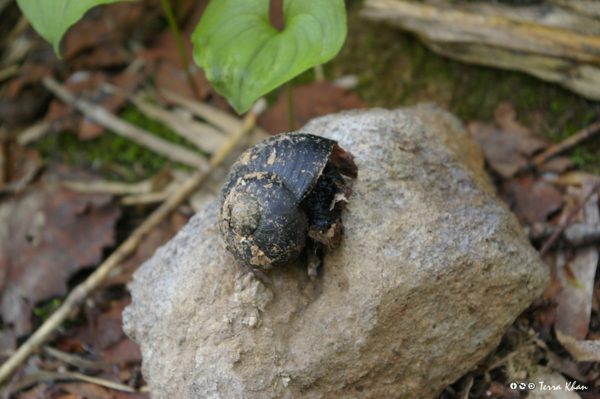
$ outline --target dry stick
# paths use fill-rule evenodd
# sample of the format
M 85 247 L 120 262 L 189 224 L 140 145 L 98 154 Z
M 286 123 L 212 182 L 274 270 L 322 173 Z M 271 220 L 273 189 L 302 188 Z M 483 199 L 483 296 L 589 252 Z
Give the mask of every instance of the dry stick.
M 533 158 L 532 163 L 533 166 L 539 167 L 551 158 L 560 153 L 570 149 L 576 145 L 600 132 L 600 121 L 594 123 L 558 144 L 549 148 L 542 153 Z
M 133 393 L 137 391 L 130 386 L 101 378 L 93 377 L 76 372 L 66 372 L 40 371 L 35 373 L 26 375 L 19 379 L 19 380 L 13 387 L 9 387 L 11 390 L 16 392 L 42 381 L 78 380 L 84 381 L 109 388 L 116 390 Z M 9 392 L 7 388 L 3 393 Z
M 18 74 L 20 69 L 18 65 L 14 64 L 13 65 L 0 69 L 0 82 L 10 78 Z
M 174 113 L 165 109 L 145 101 L 138 97 L 128 96 L 128 99 L 142 112 L 152 119 L 157 120 L 173 129 L 178 135 L 188 140 L 198 148 L 203 151 L 211 153 L 220 147 L 227 137 L 218 130 L 210 125 L 195 121 L 188 121 L 183 119 Z
M 44 77 L 42 80 L 43 85 L 56 96 L 66 103 L 72 105 L 87 117 L 107 128 L 122 136 L 130 139 L 143 146 L 147 147 L 155 152 L 166 156 L 172 160 L 203 169 L 208 168 L 208 162 L 196 153 L 188 149 L 157 137 L 136 126 L 125 121 L 112 114 L 102 107 L 85 100 L 76 98 L 75 95 L 68 90 L 52 77 Z
M 579 212 L 591 197 L 597 191 L 600 186 L 600 180 L 594 184 L 594 185 L 590 191 L 583 200 L 572 211 L 559 227 L 546 242 L 541 249 L 539 253 L 541 258 L 545 255 L 556 240 L 559 236 L 564 230 L 567 226 L 572 218 Z
M 104 370 L 111 371 L 117 362 L 99 361 L 94 361 L 83 358 L 82 357 L 65 352 L 59 350 L 48 346 L 43 347 L 43 349 L 47 354 L 51 356 L 67 363 L 74 366 L 90 370 Z
M 133 252 L 142 241 L 144 237 L 182 203 L 207 177 L 209 172 L 218 167 L 245 135 L 252 130 L 255 125 L 258 115 L 263 112 L 266 107 L 265 99 L 259 99 L 252 109 L 245 116 L 242 125 L 222 147 L 211 157 L 209 171 L 198 170 L 170 197 L 145 220 L 92 274 L 82 283 L 75 287 L 62 304 L 48 319 L 0 368 L 0 383 L 4 380 L 66 319 L 73 309 L 84 301 L 87 296 L 105 280 L 113 268 L 120 264 L 129 255 Z
M 207 104 L 196 101 L 180 95 L 167 89 L 161 89 L 159 92 L 163 97 L 170 101 L 189 109 L 193 113 L 227 132 L 232 132 L 238 129 L 241 121 L 230 114 L 220 109 L 211 106 Z
M 125 98 L 138 108 L 143 113 L 150 118 L 158 121 L 168 126 L 180 136 L 188 140 L 198 148 L 204 152 L 212 153 L 218 149 L 224 142 L 227 134 L 225 134 L 218 129 L 208 124 L 192 120 L 187 120 L 182 118 L 173 112 L 162 107 L 152 104 L 144 99 L 142 95 L 132 95 L 123 89 L 108 83 L 102 83 L 101 89 L 111 94 L 121 96 Z M 242 124 L 235 118 L 238 127 Z M 228 133 L 235 131 L 237 129 L 229 129 Z

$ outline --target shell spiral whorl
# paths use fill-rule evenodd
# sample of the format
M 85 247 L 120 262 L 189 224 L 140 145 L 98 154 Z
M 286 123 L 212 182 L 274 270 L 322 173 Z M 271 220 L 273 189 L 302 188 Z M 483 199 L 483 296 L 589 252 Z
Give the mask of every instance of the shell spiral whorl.
M 293 260 L 301 253 L 309 234 L 309 220 L 314 231 L 314 216 L 329 212 L 329 206 L 336 203 L 327 197 L 324 202 L 327 209 L 316 212 L 306 208 L 304 202 L 312 204 L 316 201 L 304 201 L 311 193 L 329 162 L 331 153 L 336 145 L 335 141 L 308 134 L 288 133 L 272 137 L 256 145 L 244 153 L 232 167 L 220 196 L 219 221 L 219 231 L 227 247 L 233 254 L 237 260 L 252 268 L 266 270 L 282 266 Z M 333 199 L 333 191 L 329 194 Z M 341 210 L 336 210 L 338 215 Z

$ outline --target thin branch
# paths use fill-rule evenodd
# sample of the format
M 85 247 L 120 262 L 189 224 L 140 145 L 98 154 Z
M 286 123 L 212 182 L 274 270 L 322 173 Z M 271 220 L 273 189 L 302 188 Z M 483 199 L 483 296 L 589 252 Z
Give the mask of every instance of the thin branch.
M 138 109 L 149 117 L 167 125 L 179 135 L 185 138 L 194 144 L 197 148 L 208 153 L 212 153 L 222 145 L 226 138 L 226 136 L 210 125 L 195 121 L 187 121 L 174 113 L 165 109 L 145 101 L 138 97 L 129 96 L 129 99 Z
M 142 195 L 152 192 L 153 186 L 153 178 L 136 183 L 127 183 L 107 181 L 83 181 L 65 180 L 60 182 L 61 185 L 72 191 L 83 193 L 96 193 L 109 194 L 121 196 L 126 195 Z
M 189 141 L 202 151 L 209 153 L 213 153 L 222 145 L 226 138 L 226 134 L 211 125 L 193 120 L 187 120 L 173 112 L 162 107 L 152 104 L 144 99 L 143 95 L 131 95 L 125 90 L 111 84 L 103 83 L 101 89 L 111 94 L 124 97 L 134 105 L 149 118 L 156 120 L 170 127 L 173 131 Z M 236 122 L 241 126 L 241 122 L 236 118 Z
M 73 93 L 72 93 L 52 77 L 44 77 L 42 80 L 43 85 L 56 96 L 64 102 L 73 106 L 90 119 L 122 136 L 132 140 L 139 144 L 148 148 L 155 152 L 166 156 L 173 161 L 180 162 L 192 166 L 197 167 L 202 170 L 206 170 L 208 166 L 208 162 L 198 154 L 186 148 L 172 143 L 155 136 L 144 130 L 117 117 L 104 108 L 100 106 L 83 99 L 77 99 Z
M 18 74 L 20 69 L 18 65 L 14 64 L 7 67 L 0 69 L 0 82 L 10 78 L 17 75 Z
M 42 381 L 75 380 L 85 381 L 91 383 L 113 389 L 131 393 L 136 392 L 136 390 L 127 385 L 100 378 L 88 376 L 77 372 L 67 372 L 39 371 L 39 372 L 23 376 L 17 382 L 11 390 L 12 391 L 18 391 Z M 4 390 L 5 395 L 8 388 Z
M 291 81 L 287 81 L 285 87 L 286 85 L 286 90 L 287 106 L 289 123 L 290 131 L 291 132 L 296 130 L 295 127 L 294 108 L 293 103 L 292 88 Z
M 17 139 L 17 143 L 22 146 L 25 146 L 31 142 L 37 140 L 42 137 L 50 131 L 52 124 L 51 122 L 45 120 L 36 123 L 30 126 L 18 134 Z
M 594 184 L 594 185 L 590 191 L 585 197 L 571 212 L 565 220 L 561 223 L 559 227 L 546 242 L 541 249 L 539 253 L 541 258 L 545 255 L 557 239 L 567 226 L 573 217 L 582 209 L 593 194 L 597 192 L 600 185 L 600 180 Z
M 64 352 L 49 346 L 44 346 L 43 349 L 47 354 L 57 359 L 61 360 L 70 365 L 85 369 L 92 370 L 106 370 L 111 371 L 115 364 L 115 362 L 101 361 L 96 361 L 85 359 L 79 356 Z
M 191 112 L 227 132 L 232 132 L 238 129 L 241 125 L 241 121 L 237 118 L 224 111 L 206 104 L 187 98 L 167 89 L 161 89 L 159 93 L 166 99 L 182 106 L 190 110 Z
M 578 144 L 592 137 L 596 134 L 600 133 L 600 121 L 594 123 L 558 144 L 550 147 L 540 154 L 533 158 L 532 163 L 533 166 L 538 167 L 545 163 L 546 161 L 562 152 L 569 150 Z
M 114 268 L 118 265 L 137 248 L 147 234 L 169 215 L 190 195 L 195 191 L 197 187 L 205 181 L 209 173 L 221 164 L 227 156 L 231 152 L 244 136 L 254 128 L 258 115 L 263 112 L 266 107 L 266 101 L 261 98 L 245 116 L 242 125 L 216 153 L 211 157 L 208 171 L 198 170 L 174 193 L 141 224 L 86 280 L 74 288 L 59 308 L 29 338 L 0 368 L 0 382 L 4 381 L 35 349 L 39 347 L 54 330 L 66 319 L 73 309 L 81 304 L 89 294 L 103 282 Z
M 570 224 L 566 227 L 560 237 L 569 244 L 576 247 L 597 243 L 600 243 L 600 225 L 579 222 Z M 555 233 L 559 226 L 547 224 L 548 223 L 536 223 L 524 228 L 530 240 L 536 242 L 540 242 L 546 240 Z

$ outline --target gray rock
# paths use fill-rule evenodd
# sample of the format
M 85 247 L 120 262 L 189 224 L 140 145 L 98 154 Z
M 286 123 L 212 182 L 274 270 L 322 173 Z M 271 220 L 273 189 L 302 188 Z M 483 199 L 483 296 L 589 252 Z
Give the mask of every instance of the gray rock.
M 213 202 L 201 210 L 181 232 L 137 271 L 132 286 L 133 303 L 124 312 L 125 331 L 142 345 L 144 375 L 154 398 L 356 398 L 431 397 L 463 375 L 495 347 L 506 328 L 548 284 L 548 271 L 507 208 L 494 197 L 494 190 L 483 170 L 481 150 L 467 138 L 458 119 L 432 105 L 391 111 L 379 109 L 341 113 L 313 120 L 303 130 L 338 140 L 342 148 L 351 151 L 359 168 L 359 178 L 353 182 L 354 193 L 343 215 L 344 235 L 340 246 L 327 254 L 315 283 L 308 278 L 305 266 L 299 263 L 270 272 L 265 285 L 239 265 L 224 248 L 216 229 L 217 205 Z

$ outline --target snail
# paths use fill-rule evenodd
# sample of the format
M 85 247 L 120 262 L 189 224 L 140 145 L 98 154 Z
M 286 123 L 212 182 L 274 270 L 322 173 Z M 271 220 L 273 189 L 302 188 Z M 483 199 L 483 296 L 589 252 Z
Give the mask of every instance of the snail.
M 231 168 L 219 198 L 220 202 L 218 223 L 220 234 L 227 248 L 239 262 L 254 269 L 267 270 L 283 266 L 298 258 L 304 248 L 308 247 L 309 265 L 309 274 L 313 279 L 320 262 L 320 255 L 324 245 L 330 248 L 339 242 L 341 229 L 340 215 L 352 191 L 339 173 L 356 178 L 357 168 L 350 155 L 339 147 L 336 141 L 305 133 L 286 133 L 274 136 L 259 143 L 245 152 Z

